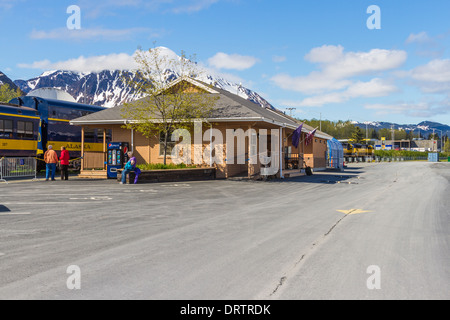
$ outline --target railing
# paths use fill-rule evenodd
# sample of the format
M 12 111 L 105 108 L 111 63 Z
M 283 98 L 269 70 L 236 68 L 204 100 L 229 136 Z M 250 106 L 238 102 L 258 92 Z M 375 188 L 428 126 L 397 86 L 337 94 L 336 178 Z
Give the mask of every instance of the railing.
M 374 157 L 368 160 L 367 162 L 395 162 L 414 161 L 428 161 L 428 157 L 418 156 L 416 157 Z M 347 157 L 346 162 L 350 163 L 355 162 L 362 162 L 362 159 L 356 158 L 348 158 Z M 440 157 L 439 160 L 441 162 L 447 162 L 449 158 L 445 157 Z
M 0 182 L 7 182 L 4 178 L 12 178 L 31 177 L 35 178 L 32 180 L 37 180 L 36 173 L 36 168 L 37 162 L 36 158 L 0 158 Z

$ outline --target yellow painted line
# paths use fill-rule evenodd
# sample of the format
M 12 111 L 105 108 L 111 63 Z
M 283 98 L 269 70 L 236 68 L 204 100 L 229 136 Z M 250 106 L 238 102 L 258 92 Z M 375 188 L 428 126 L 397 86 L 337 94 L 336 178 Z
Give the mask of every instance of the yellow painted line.
M 60 119 L 52 118 L 48 118 L 49 121 L 54 121 L 65 122 L 69 122 L 72 120 Z
M 359 209 L 351 209 L 349 210 L 336 210 L 339 212 L 343 213 L 347 215 L 351 215 L 365 213 L 373 212 L 371 211 Z
M 39 117 L 35 116 L 28 116 L 16 114 L 14 114 L 0 113 L 0 115 L 14 117 L 28 118 L 33 119 L 40 119 Z

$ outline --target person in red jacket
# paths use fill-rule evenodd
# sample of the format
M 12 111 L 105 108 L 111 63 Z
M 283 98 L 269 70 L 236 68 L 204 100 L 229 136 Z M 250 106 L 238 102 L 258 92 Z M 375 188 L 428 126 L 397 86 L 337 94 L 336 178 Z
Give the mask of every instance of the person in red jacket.
M 61 170 L 61 180 L 68 180 L 68 169 L 70 157 L 68 152 L 65 147 L 61 147 L 61 154 L 60 158 Z

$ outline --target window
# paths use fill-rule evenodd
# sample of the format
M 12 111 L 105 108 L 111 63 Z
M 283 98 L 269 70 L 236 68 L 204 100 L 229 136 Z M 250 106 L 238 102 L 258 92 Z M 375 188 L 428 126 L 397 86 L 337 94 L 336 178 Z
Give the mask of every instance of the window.
M 12 133 L 13 131 L 13 121 L 11 120 L 3 120 L 3 131 L 5 132 Z
M 176 143 L 171 140 L 172 132 L 170 132 L 169 135 L 167 143 L 167 156 L 170 156 L 173 149 Z M 164 156 L 164 140 L 165 136 L 164 133 L 160 133 L 160 150 L 159 154 L 160 156 Z
M 110 129 L 108 130 L 106 130 L 106 142 L 108 143 L 112 141 L 112 130 Z M 103 129 L 98 129 L 97 133 L 98 135 L 98 142 L 101 143 L 103 142 Z
M 33 133 L 34 135 L 33 128 L 33 122 L 27 121 L 17 121 L 17 134 L 19 138 L 33 138 Z
M 84 138 L 85 142 L 94 142 L 96 135 L 96 130 L 94 129 L 85 128 L 84 133 Z
M 12 137 L 13 128 L 13 124 L 12 120 L 6 120 L 0 119 L 0 136 L 3 137 Z

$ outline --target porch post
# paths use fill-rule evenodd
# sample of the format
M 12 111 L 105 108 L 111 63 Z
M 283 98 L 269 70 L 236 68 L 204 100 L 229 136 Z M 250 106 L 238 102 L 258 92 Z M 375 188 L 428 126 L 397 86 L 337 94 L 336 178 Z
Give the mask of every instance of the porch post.
M 131 128 L 131 150 L 134 154 L 134 130 L 135 129 Z
M 280 178 L 283 179 L 284 179 L 283 170 L 283 146 L 284 141 L 283 136 L 283 127 L 280 127 Z
M 86 127 L 82 126 L 81 131 L 81 166 L 80 170 L 83 170 L 84 168 L 84 150 L 85 144 L 84 140 L 85 132 L 85 128 Z
M 103 168 L 105 171 L 106 167 L 107 154 L 106 137 L 106 128 L 103 128 L 103 146 L 104 162 Z

